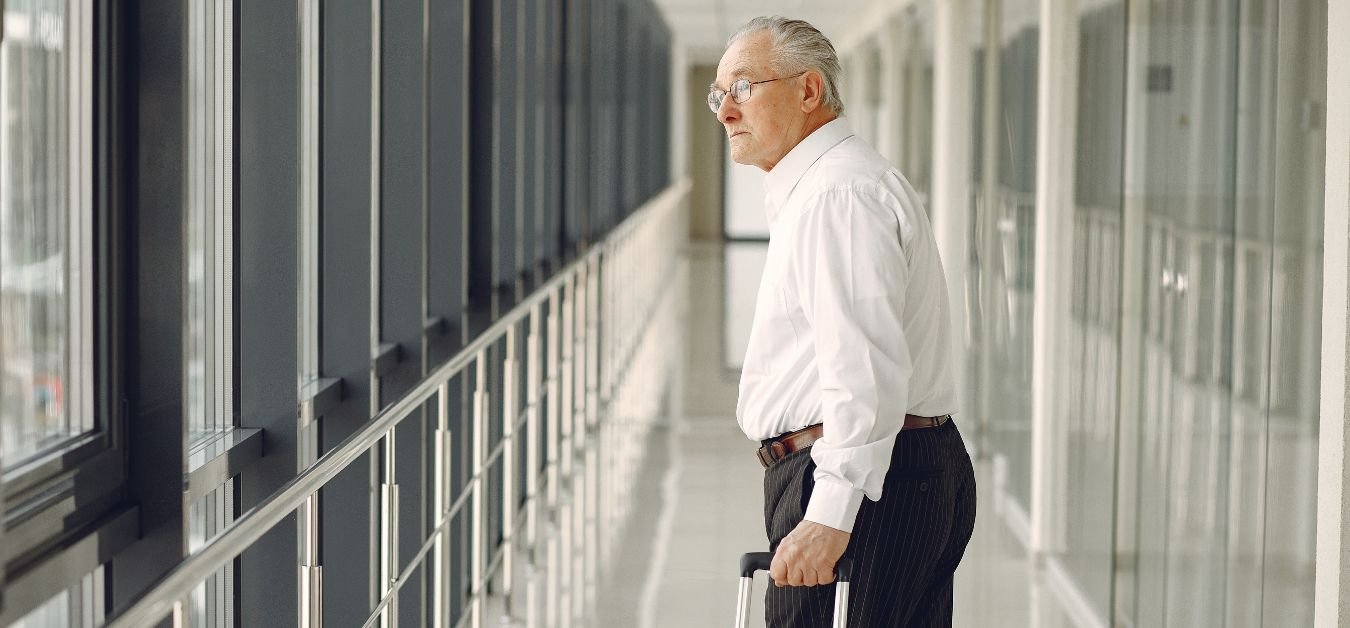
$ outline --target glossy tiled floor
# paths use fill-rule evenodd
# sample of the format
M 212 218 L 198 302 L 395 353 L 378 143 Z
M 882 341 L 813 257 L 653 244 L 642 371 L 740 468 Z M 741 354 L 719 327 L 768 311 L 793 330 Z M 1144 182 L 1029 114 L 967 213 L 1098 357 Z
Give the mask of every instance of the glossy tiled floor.
M 683 372 L 672 384 L 669 421 L 651 431 L 646 465 L 637 481 L 635 513 L 624 539 L 609 539 L 620 546 L 609 573 L 601 575 L 594 625 L 601 626 L 678 627 L 726 626 L 732 623 L 737 586 L 736 561 L 741 552 L 765 549 L 759 480 L 763 471 L 751 455 L 752 446 L 734 422 L 739 347 L 730 347 L 746 334 L 733 326 L 749 326 L 748 312 L 740 311 L 723 296 L 754 289 L 762 262 L 753 250 L 724 251 L 721 246 L 695 244 L 689 251 L 686 314 L 687 338 Z M 982 460 L 977 463 L 982 499 L 976 533 L 957 577 L 956 626 L 1071 626 L 1044 592 L 1019 543 L 990 506 L 991 464 Z M 756 583 L 754 625 L 762 625 L 762 593 L 766 584 L 762 574 Z

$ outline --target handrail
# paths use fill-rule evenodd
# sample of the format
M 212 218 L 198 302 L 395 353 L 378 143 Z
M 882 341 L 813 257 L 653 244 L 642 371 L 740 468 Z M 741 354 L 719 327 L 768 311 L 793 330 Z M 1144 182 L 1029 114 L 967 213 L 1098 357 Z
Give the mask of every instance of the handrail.
M 688 179 L 681 179 L 655 196 L 614 228 L 603 240 L 557 273 L 446 362 L 436 369 L 399 400 L 378 414 L 364 426 L 256 506 L 245 513 L 168 573 L 146 594 L 106 625 L 110 628 L 135 628 L 156 623 L 172 613 L 176 605 L 191 594 L 196 586 L 214 574 L 304 504 L 307 499 L 371 449 L 405 418 L 431 398 L 442 386 L 477 359 L 480 354 L 505 335 L 508 328 L 525 320 L 535 306 L 541 304 L 574 273 L 603 255 L 606 248 L 644 220 L 648 214 L 683 195 L 689 186 Z

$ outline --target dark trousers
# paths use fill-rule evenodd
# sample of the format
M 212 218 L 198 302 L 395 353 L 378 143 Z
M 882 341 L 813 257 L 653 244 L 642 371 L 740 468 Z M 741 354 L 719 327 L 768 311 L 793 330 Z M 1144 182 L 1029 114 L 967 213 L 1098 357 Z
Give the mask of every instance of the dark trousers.
M 949 421 L 941 427 L 902 431 L 897 437 L 880 501 L 863 500 L 845 555 L 853 560 L 848 626 L 854 628 L 950 626 L 952 622 L 953 574 L 972 535 L 976 508 L 975 480 L 971 461 L 955 423 Z M 789 455 L 765 471 L 765 520 L 771 551 L 802 520 L 814 483 L 815 465 L 807 448 Z M 831 626 L 835 586 L 778 587 L 770 583 L 766 596 L 766 621 L 769 628 L 810 628 Z

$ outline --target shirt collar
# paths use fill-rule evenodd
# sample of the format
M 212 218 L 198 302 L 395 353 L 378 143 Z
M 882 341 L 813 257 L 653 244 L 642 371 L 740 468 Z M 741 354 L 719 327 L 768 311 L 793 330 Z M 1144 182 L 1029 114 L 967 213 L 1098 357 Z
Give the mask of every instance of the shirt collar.
M 817 129 L 792 148 L 766 175 L 764 180 L 766 204 L 766 211 L 769 223 L 773 223 L 803 175 L 823 154 L 847 138 L 854 135 L 844 118 L 836 118 Z

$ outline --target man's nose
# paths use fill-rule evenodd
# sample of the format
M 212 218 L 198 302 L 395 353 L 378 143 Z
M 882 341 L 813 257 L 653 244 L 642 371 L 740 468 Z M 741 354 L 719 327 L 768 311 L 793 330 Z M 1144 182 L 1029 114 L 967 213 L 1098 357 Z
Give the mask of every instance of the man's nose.
M 739 110 L 732 97 L 728 95 L 722 99 L 717 112 L 717 118 L 721 123 L 726 124 L 739 118 Z

